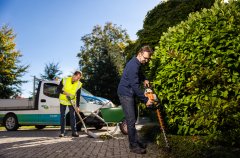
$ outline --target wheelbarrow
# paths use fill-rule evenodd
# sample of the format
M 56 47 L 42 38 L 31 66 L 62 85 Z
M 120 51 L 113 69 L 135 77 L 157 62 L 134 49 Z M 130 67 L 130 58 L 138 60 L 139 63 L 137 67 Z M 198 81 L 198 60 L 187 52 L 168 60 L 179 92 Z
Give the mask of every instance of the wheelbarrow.
M 125 135 L 127 135 L 128 134 L 126 121 L 125 118 L 123 111 L 121 106 L 116 107 L 106 108 L 102 107 L 95 111 L 90 114 L 96 117 L 100 120 L 105 124 L 106 124 L 108 134 L 113 137 L 113 135 L 120 127 L 120 131 Z M 109 124 L 116 124 L 114 130 L 110 131 L 109 128 Z

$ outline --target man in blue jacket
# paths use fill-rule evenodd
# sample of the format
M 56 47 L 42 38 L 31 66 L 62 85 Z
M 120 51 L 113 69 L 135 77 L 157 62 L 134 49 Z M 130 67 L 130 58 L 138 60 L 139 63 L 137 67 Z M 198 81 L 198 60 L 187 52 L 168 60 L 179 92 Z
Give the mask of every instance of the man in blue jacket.
M 150 59 L 153 52 L 151 48 L 148 46 L 144 46 L 138 51 L 137 55 L 132 58 L 127 64 L 125 68 L 119 84 L 118 87 L 118 96 L 124 112 L 127 124 L 128 132 L 129 145 L 130 151 L 139 154 L 145 154 L 146 152 L 146 144 L 144 144 L 139 140 L 136 129 L 135 125 L 136 121 L 136 110 L 135 97 L 137 97 L 143 102 L 147 105 L 151 105 L 152 101 L 145 97 L 143 90 L 140 88 L 140 84 L 143 83 L 145 87 L 149 87 L 149 82 L 145 77 L 140 71 L 140 67 L 142 63 L 143 64 L 147 63 Z

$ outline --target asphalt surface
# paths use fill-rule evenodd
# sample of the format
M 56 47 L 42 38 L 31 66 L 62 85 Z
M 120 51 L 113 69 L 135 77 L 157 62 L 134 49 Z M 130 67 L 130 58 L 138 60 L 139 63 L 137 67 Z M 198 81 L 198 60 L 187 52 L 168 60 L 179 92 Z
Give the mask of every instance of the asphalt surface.
M 59 128 L 50 128 L 46 128 L 42 130 L 30 129 L 21 129 L 21 128 L 17 131 L 0 131 L 0 158 L 62 158 L 60 157 L 67 158 L 118 158 L 140 158 L 159 157 L 157 152 L 150 149 L 148 144 L 147 154 L 143 155 L 136 154 L 130 152 L 128 145 L 128 136 L 121 134 L 119 128 L 114 136 L 115 138 L 108 137 L 104 137 L 108 133 L 105 126 L 100 130 L 90 130 L 96 134 L 96 135 L 103 136 L 98 138 L 91 138 L 84 133 L 83 131 L 79 132 L 80 136 L 76 138 L 71 136 L 71 131 L 67 129 L 67 136 L 62 138 L 58 138 L 59 132 Z M 137 129 L 141 129 L 142 124 L 137 125 Z M 114 128 L 110 128 L 111 131 Z

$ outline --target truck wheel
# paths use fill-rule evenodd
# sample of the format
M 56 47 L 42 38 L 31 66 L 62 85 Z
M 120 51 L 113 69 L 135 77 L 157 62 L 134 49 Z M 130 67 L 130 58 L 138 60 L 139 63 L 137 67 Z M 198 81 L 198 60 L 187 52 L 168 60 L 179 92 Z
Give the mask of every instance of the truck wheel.
M 82 123 L 78 121 L 80 121 L 80 120 L 77 115 L 78 114 L 75 115 L 76 119 L 76 125 L 77 131 L 81 131 L 82 125 Z M 71 122 L 70 118 L 70 114 L 69 112 L 66 116 L 66 124 L 67 126 L 71 126 L 70 120 Z M 80 114 L 83 119 L 85 117 L 81 112 Z
M 34 126 L 38 129 L 42 129 L 46 127 L 46 125 L 36 125 Z
M 82 125 L 82 123 L 78 123 L 76 126 L 77 131 L 81 131 Z
M 82 125 L 83 127 L 82 123 L 79 118 L 77 114 L 75 115 L 76 119 L 76 127 L 77 131 L 81 131 Z M 85 117 L 83 113 L 82 113 L 80 113 L 80 114 L 83 120 Z
M 95 124 L 94 126 L 96 130 L 102 129 L 103 127 L 103 125 L 101 124 Z
M 8 114 L 5 118 L 4 120 L 4 124 L 5 128 L 9 131 L 16 131 L 19 127 L 18 121 L 16 115 L 12 114 Z
M 128 135 L 127 124 L 125 119 L 119 124 L 121 132 L 125 135 Z

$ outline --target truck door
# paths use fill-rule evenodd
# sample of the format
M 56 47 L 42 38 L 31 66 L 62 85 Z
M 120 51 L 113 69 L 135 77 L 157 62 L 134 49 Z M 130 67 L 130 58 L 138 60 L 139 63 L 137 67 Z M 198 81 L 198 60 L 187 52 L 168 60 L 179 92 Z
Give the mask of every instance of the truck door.
M 58 84 L 56 83 L 43 82 L 43 87 L 42 85 L 41 92 L 42 92 L 39 96 L 39 124 L 46 125 L 59 125 L 60 123 L 60 108 L 58 96 L 59 96 L 57 90 Z

